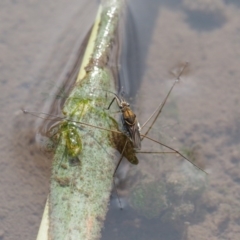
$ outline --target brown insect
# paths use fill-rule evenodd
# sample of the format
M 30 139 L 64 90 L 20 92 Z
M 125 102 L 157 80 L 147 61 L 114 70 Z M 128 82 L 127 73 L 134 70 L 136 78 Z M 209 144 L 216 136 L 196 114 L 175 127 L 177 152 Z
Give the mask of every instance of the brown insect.
M 125 128 L 130 139 L 133 143 L 134 148 L 138 150 L 142 149 L 141 148 L 141 141 L 145 138 L 146 138 L 172 151 L 167 152 L 142 152 L 136 151 L 136 153 L 173 153 L 177 154 L 182 157 L 189 162 L 202 171 L 206 173 L 203 169 L 199 168 L 196 164 L 191 161 L 178 151 L 175 149 L 169 146 L 147 136 L 162 111 L 162 110 L 166 103 L 175 85 L 179 80 L 181 75 L 189 63 L 187 61 L 181 70 L 172 86 L 168 92 L 163 102 L 162 101 L 159 105 L 147 120 L 142 126 L 142 129 L 154 116 L 154 118 L 151 124 L 148 128 L 145 134 L 141 134 L 140 131 L 141 130 L 140 125 L 136 117 L 136 114 L 131 110 L 130 105 L 129 103 L 124 100 L 124 99 L 119 97 L 115 93 L 111 92 L 111 93 L 115 95 L 115 96 L 109 105 L 107 109 L 110 109 L 111 106 L 116 99 L 116 101 L 122 113 L 122 121 Z M 127 140 L 122 150 L 121 156 L 115 169 L 113 176 L 115 176 L 115 174 L 123 158 L 123 154 L 126 148 L 128 141 L 129 140 Z M 138 164 L 138 162 L 134 163 L 130 162 L 134 164 Z M 110 91 L 104 90 L 108 92 Z
M 130 139 L 133 143 L 134 148 L 140 150 L 141 148 L 140 124 L 139 123 L 136 117 L 136 114 L 131 110 L 130 106 L 131 105 L 122 98 L 120 98 L 114 93 L 113 93 L 115 96 L 111 102 L 107 109 L 109 110 L 115 99 L 122 113 L 122 122 Z

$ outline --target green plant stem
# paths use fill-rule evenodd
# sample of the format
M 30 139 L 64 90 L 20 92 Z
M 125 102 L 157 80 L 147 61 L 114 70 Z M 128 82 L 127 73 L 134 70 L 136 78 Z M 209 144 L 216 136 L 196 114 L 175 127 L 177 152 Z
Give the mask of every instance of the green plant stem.
M 49 201 L 50 208 L 49 219 L 50 217 L 49 239 L 54 239 L 58 240 L 65 239 L 91 240 L 100 238 L 101 234 L 101 230 L 107 211 L 108 204 L 113 182 L 113 174 L 116 162 L 114 161 L 116 152 L 113 141 L 113 136 L 111 132 L 92 128 L 79 124 L 75 124 L 68 121 L 63 121 L 58 128 L 58 133 L 54 135 L 58 140 L 58 145 L 55 153 L 52 172 Z M 99 16 L 97 17 L 90 41 L 76 84 L 64 106 L 63 112 L 67 119 L 72 119 L 108 129 L 117 129 L 117 123 L 109 114 L 105 109 L 108 105 L 110 99 L 102 89 L 106 89 L 111 91 L 115 91 L 115 81 L 111 71 L 108 67 L 108 60 L 111 54 L 111 50 L 118 27 L 120 12 L 122 8 L 122 4 L 120 0 L 103 1 Z

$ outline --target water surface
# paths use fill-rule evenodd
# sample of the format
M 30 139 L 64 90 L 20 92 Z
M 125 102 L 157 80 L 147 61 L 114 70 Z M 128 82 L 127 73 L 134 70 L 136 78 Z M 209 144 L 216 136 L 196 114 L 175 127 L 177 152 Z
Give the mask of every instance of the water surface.
M 110 208 L 101 239 L 238 239 L 240 230 L 239 193 L 240 184 L 239 120 L 240 38 L 239 18 L 240 8 L 237 1 L 191 1 L 187 0 L 177 1 L 149 1 L 148 8 L 141 0 L 134 0 L 130 2 L 131 22 L 134 27 L 134 38 L 137 44 L 137 57 L 133 58 L 134 63 L 128 63 L 122 69 L 122 75 L 134 82 L 125 87 L 128 99 L 133 98 L 134 108 L 141 124 L 145 121 L 158 104 L 164 99 L 175 78 L 171 71 L 178 69 L 185 61 L 189 61 L 189 65 L 170 97 L 151 135 L 188 154 L 210 173 L 206 178 L 202 172 L 197 172 L 175 155 L 147 156 L 139 154 L 139 166 L 132 166 L 125 162 L 119 170 L 121 181 L 118 188 L 125 209 L 120 212 L 113 192 Z M 23 3 L 16 1 L 0 1 L 0 15 L 1 121 L 1 155 L 0 238 L 5 239 L 32 239 L 36 237 L 43 209 L 48 192 L 51 161 L 45 158 L 35 144 L 34 136 L 36 120 L 22 115 L 20 110 L 22 106 L 33 110 L 42 109 L 46 101 L 44 93 L 48 92 L 56 82 L 60 84 L 66 77 L 71 64 L 80 45 L 92 24 L 97 8 L 94 3 L 61 0 L 57 4 L 53 1 L 42 1 L 28 0 Z M 142 196 L 150 195 L 153 199 L 145 200 L 146 205 L 136 208 L 135 200 L 140 198 L 138 189 L 142 189 Z M 145 140 L 142 145 L 144 150 L 154 150 L 159 149 L 157 145 Z M 194 189 L 192 182 L 196 185 L 194 195 L 189 194 L 188 189 Z M 132 73 L 126 70 L 126 66 L 132 69 Z M 179 187 L 172 192 L 170 187 Z M 180 198 L 175 198 L 177 189 Z M 162 205 L 155 199 L 161 200 Z

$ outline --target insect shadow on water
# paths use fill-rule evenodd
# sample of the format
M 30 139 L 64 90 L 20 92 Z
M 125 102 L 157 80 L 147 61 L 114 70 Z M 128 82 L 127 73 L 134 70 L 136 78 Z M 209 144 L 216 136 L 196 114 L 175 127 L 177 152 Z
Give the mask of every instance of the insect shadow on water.
M 143 134 L 140 133 L 141 129 L 140 125 L 138 121 L 135 113 L 130 109 L 130 104 L 116 94 L 112 92 L 105 90 L 101 90 L 114 94 L 115 96 L 112 100 L 107 109 L 109 110 L 115 99 L 122 114 L 122 120 L 124 132 L 119 131 L 117 130 L 107 129 L 99 126 L 95 126 L 84 122 L 79 121 L 75 121 L 69 118 L 65 117 L 56 116 L 52 114 L 43 113 L 23 110 L 23 112 L 42 118 L 46 120 L 47 119 L 39 116 L 40 115 L 44 115 L 50 118 L 48 120 L 57 120 L 61 121 L 60 129 L 61 138 L 58 131 L 53 133 L 51 137 L 56 139 L 65 138 L 65 147 L 64 154 L 68 154 L 71 159 L 75 159 L 75 158 L 82 150 L 82 145 L 80 136 L 78 131 L 81 125 L 90 127 L 106 131 L 109 131 L 116 134 L 121 134 L 126 136 L 126 140 L 123 147 L 121 147 L 121 156 L 117 164 L 113 174 L 113 182 L 119 202 L 121 210 L 122 206 L 118 195 L 114 178 L 118 168 L 124 156 L 128 142 L 132 143 L 132 148 L 134 148 L 134 153 L 155 153 L 153 154 L 161 153 L 159 154 L 166 153 L 177 154 L 186 160 L 199 169 L 207 174 L 204 170 L 197 166 L 197 165 L 175 149 L 152 138 L 147 136 L 162 111 L 162 110 L 174 87 L 179 80 L 181 75 L 188 64 L 187 62 L 178 75 L 175 81 L 169 91 L 164 100 L 156 109 L 142 126 L 142 129 L 153 118 L 151 125 L 148 127 L 147 131 Z M 172 151 L 164 152 L 143 152 L 139 151 L 141 148 L 141 143 L 144 138 L 148 139 Z M 130 162 L 135 165 L 138 164 L 138 160 L 135 158 L 136 160 Z

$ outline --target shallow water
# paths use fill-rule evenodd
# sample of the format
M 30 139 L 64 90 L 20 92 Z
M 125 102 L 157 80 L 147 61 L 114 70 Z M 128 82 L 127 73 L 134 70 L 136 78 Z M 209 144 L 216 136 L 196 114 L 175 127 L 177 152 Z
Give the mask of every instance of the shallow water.
M 152 0 L 148 10 L 140 0 L 133 0 L 130 5 L 136 38 L 140 48 L 134 64 L 130 66 L 131 71 L 124 71 L 134 83 L 124 86 L 129 97 L 134 97 L 134 108 L 141 124 L 165 97 L 174 80 L 174 76 L 170 72 L 188 60 L 189 66 L 174 89 L 151 135 L 155 138 L 162 136 L 165 142 L 175 148 L 192 153 L 198 163 L 210 173 L 207 177 L 202 173 L 196 172 L 192 182 L 196 184 L 203 182 L 205 187 L 197 197 L 187 197 L 187 190 L 182 190 L 178 199 L 172 199 L 168 190 L 164 191 L 165 197 L 180 207 L 187 205 L 187 210 L 171 221 L 163 215 L 170 212 L 170 207 L 164 207 L 157 216 L 148 211 L 148 206 L 137 211 L 133 206 L 132 193 L 141 186 L 143 190 L 151 189 L 149 183 L 180 183 L 185 183 L 189 172 L 188 165 L 175 156 L 149 156 L 139 155 L 139 166 L 131 166 L 127 163 L 122 164 L 120 171 L 122 179 L 118 189 L 125 209 L 120 212 L 114 193 L 103 233 L 102 239 L 238 239 L 240 230 L 239 171 L 240 158 L 239 145 L 239 96 L 240 32 L 239 25 L 240 7 L 236 1 L 191 1 L 187 0 L 157 1 Z M 41 109 L 46 101 L 44 93 L 48 93 L 54 82 L 64 81 L 70 66 L 65 65 L 74 60 L 74 54 L 90 27 L 96 11 L 96 4 L 76 1 L 58 1 L 57 7 L 55 2 L 29 0 L 22 3 L 15 1 L 0 1 L 0 24 L 1 110 L 1 152 L 0 239 L 32 239 L 36 237 L 43 209 L 48 192 L 51 162 L 45 159 L 35 145 L 34 137 L 35 119 L 21 115 L 20 108 Z M 143 149 L 158 149 L 156 145 L 144 139 Z M 155 192 L 151 201 L 146 203 L 157 208 Z

